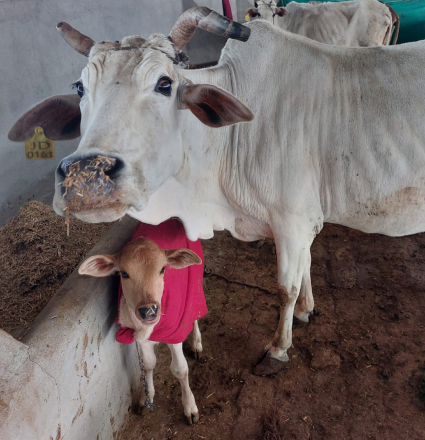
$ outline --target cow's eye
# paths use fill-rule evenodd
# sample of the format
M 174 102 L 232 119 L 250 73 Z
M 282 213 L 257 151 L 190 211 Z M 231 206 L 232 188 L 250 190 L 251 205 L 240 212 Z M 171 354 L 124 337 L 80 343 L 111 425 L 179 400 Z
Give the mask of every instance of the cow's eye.
M 83 97 L 85 93 L 84 87 L 81 81 L 77 81 L 77 82 L 73 84 L 77 90 L 78 95 L 81 97 Z
M 171 86 L 173 81 L 168 77 L 161 77 L 158 81 L 155 88 L 155 91 L 160 93 L 166 96 L 170 96 L 172 91 L 172 86 Z
M 130 278 L 127 272 L 123 271 L 121 273 L 122 278 L 126 278 L 126 279 Z
M 160 272 L 160 274 L 164 274 L 165 270 L 165 266 L 163 267 L 162 268 Z

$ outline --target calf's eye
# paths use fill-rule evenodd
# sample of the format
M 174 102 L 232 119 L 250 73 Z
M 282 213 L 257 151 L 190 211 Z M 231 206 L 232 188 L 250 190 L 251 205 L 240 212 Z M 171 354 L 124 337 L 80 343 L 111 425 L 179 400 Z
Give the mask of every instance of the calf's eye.
M 160 274 L 164 274 L 165 270 L 165 266 L 161 269 Z
M 164 76 L 159 79 L 156 85 L 155 90 L 157 92 L 162 94 L 166 96 L 170 96 L 172 91 L 172 86 L 171 86 L 173 81 L 168 77 Z
M 122 271 L 121 274 L 122 278 L 126 278 L 126 279 L 130 278 L 127 272 Z

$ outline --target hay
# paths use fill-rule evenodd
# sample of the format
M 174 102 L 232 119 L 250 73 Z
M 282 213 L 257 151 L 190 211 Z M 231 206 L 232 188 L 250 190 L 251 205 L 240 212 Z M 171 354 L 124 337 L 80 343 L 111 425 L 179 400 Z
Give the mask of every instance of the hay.
M 88 164 L 83 168 L 81 168 L 81 160 L 70 165 L 65 179 L 61 184 L 65 189 L 64 198 L 70 189 L 75 192 L 81 197 L 85 197 L 85 192 L 89 187 L 90 183 L 97 181 L 98 183 L 97 189 L 101 191 L 105 185 L 105 183 L 114 183 L 105 172 L 111 170 L 116 163 L 116 159 L 98 155 L 94 158 L 90 160 Z
M 116 159 L 99 155 L 94 158 L 87 160 L 75 162 L 69 166 L 64 181 L 60 183 L 65 190 L 63 197 L 68 199 L 68 207 L 65 209 L 70 209 L 74 211 L 78 211 L 85 208 L 89 205 L 93 204 L 93 200 L 103 199 L 109 196 L 115 187 L 115 183 L 106 173 L 112 169 L 116 163 Z
M 91 249 L 110 226 L 110 224 L 87 224 L 73 218 L 70 223 L 70 237 L 67 237 L 67 229 L 64 219 L 56 214 L 52 208 L 40 202 L 34 201 L 28 203 L 21 208 L 20 214 L 0 230 L 0 328 L 17 337 L 23 335 L 35 318 L 53 295 L 77 266 L 87 252 Z

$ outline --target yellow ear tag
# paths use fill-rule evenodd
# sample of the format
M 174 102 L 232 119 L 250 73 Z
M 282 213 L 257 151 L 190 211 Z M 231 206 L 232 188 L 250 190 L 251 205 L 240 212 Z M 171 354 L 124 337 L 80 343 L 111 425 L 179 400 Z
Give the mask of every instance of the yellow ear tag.
M 34 136 L 30 139 L 25 142 L 25 153 L 26 159 L 30 160 L 47 159 L 51 159 L 55 158 L 55 148 L 54 141 L 49 139 L 44 135 L 44 131 L 42 127 L 36 127 L 34 131 Z
M 248 13 L 245 15 L 245 18 L 246 22 L 249 22 L 251 17 L 250 16 Z

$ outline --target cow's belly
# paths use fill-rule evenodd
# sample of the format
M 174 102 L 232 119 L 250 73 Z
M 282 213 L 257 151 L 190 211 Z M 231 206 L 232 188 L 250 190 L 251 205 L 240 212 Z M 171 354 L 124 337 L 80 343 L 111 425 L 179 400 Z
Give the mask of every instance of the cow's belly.
M 425 189 L 416 187 L 408 187 L 397 191 L 393 194 L 381 198 L 369 199 L 364 202 L 352 202 L 346 212 L 341 214 L 338 219 L 331 219 L 330 222 L 340 224 L 369 233 L 379 233 L 391 236 L 400 236 L 423 232 L 425 231 Z

